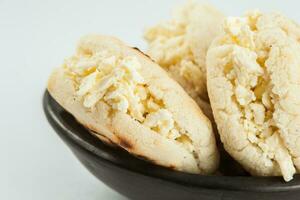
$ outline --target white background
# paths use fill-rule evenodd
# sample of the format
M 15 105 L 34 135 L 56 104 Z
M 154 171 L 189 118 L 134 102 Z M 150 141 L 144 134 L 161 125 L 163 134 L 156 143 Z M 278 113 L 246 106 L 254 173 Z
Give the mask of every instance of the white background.
M 143 41 L 142 34 L 144 29 L 162 19 L 167 19 L 171 7 L 183 1 L 167 0 L 89 0 L 84 1 L 58 0 L 45 1 L 39 0 L 23 0 L 18 1 L 6 0 L 0 0 L 0 137 L 0 200 L 78 200 L 125 199 L 104 185 L 90 174 L 80 164 L 57 136 L 48 124 L 42 110 L 42 95 L 45 89 L 47 78 L 52 69 L 62 63 L 64 57 L 72 54 L 75 48 L 75 44 L 79 37 L 87 33 L 98 33 L 114 35 L 132 45 L 145 49 L 146 45 Z M 271 10 L 278 10 L 300 22 L 300 5 L 297 0 L 222 0 L 214 0 L 210 2 L 228 15 L 241 15 L 246 9 L 259 8 L 264 11 Z

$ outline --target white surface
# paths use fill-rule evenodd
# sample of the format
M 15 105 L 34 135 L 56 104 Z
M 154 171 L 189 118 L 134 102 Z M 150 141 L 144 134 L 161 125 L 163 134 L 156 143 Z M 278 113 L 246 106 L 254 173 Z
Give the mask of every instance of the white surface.
M 46 85 L 47 77 L 52 69 L 60 64 L 65 56 L 72 55 L 77 39 L 82 35 L 90 32 L 115 35 L 132 45 L 144 49 L 145 45 L 142 39 L 142 29 L 168 16 L 170 8 L 179 1 L 169 0 L 114 0 L 72 1 L 54 0 L 50 1 L 32 0 L 17 1 L 7 0 L 0 0 L 0 86 L 0 132 L 1 136 L 0 145 L 0 200 L 70 200 L 125 199 L 104 185 L 85 170 L 56 135 L 47 122 L 42 111 L 42 95 Z M 250 0 L 246 1 L 232 0 L 214 0 L 210 2 L 223 10 L 226 14 L 235 15 L 240 14 L 249 8 L 259 8 L 263 10 L 279 10 L 294 19 L 300 21 L 299 3 L 295 0 L 263 0 Z

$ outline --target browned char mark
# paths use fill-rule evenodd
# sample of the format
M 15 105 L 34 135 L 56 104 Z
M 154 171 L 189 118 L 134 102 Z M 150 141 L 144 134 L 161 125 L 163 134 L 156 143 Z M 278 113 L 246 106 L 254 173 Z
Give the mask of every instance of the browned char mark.
M 150 59 L 151 59 L 151 61 L 155 62 L 151 57 L 142 51 L 138 48 L 136 47 L 131 47 L 134 49 L 138 51 L 142 54 Z
M 150 163 L 160 166 L 176 171 L 177 171 L 178 168 L 174 165 L 170 164 L 171 165 L 165 166 L 161 165 L 160 163 L 155 160 L 151 159 L 150 158 L 143 155 L 137 155 L 138 158 Z
M 132 150 L 134 146 L 133 145 L 128 139 L 120 137 L 121 136 L 118 136 L 119 144 L 120 146 L 128 150 Z
M 176 170 L 176 166 L 172 165 L 171 164 L 168 168 L 172 170 Z

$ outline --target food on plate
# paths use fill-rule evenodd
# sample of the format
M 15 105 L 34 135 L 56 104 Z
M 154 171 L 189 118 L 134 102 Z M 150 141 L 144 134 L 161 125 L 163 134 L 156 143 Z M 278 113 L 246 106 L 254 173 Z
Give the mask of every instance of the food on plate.
M 79 43 L 76 54 L 65 61 L 62 67 L 56 69 L 52 74 L 48 83 L 48 90 L 58 103 L 73 115 L 80 123 L 86 127 L 96 136 L 105 142 L 118 145 L 134 155 L 144 158 L 157 164 L 181 171 L 203 174 L 209 174 L 214 172 L 218 166 L 219 157 L 210 122 L 195 102 L 181 87 L 178 83 L 171 79 L 163 69 L 144 54 L 136 49 L 129 47 L 119 40 L 109 36 L 89 35 L 82 38 Z
M 179 83 L 192 98 L 196 101 L 203 111 L 211 120 L 213 119 L 206 88 L 206 70 L 205 61 L 207 50 L 211 42 L 221 30 L 221 25 L 224 17 L 222 13 L 210 5 L 200 4 L 194 1 L 188 1 L 185 5 L 174 11 L 172 18 L 148 29 L 145 33 L 145 38 L 149 45 L 148 55 L 167 71 L 169 75 Z
M 300 48 L 299 40 L 300 36 L 300 28 L 296 23 L 277 13 L 262 13 L 258 11 L 250 11 L 243 17 L 228 17 L 223 24 L 223 31 L 213 42 L 208 51 L 206 62 L 207 66 L 207 84 L 211 105 L 221 138 L 225 148 L 245 169 L 253 175 L 262 176 L 283 176 L 286 181 L 290 181 L 295 173 L 299 172 L 300 168 Z

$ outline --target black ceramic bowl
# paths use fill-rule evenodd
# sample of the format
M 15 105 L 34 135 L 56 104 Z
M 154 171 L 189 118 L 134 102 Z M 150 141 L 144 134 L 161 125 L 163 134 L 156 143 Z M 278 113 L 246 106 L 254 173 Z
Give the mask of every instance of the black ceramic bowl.
M 181 199 L 186 200 L 267 200 L 300 200 L 300 177 L 296 175 L 293 181 L 286 183 L 279 177 L 267 177 L 233 176 L 208 176 L 196 175 L 173 171 L 165 168 L 153 165 L 145 161 L 138 159 L 121 149 L 108 146 L 93 136 L 84 128 L 67 112 L 46 92 L 43 101 L 45 113 L 50 123 L 60 137 L 69 147 L 75 155 L 80 161 L 93 175 L 113 189 L 131 199 L 142 200 L 153 200 L 158 199 L 169 200 L 177 200 Z

